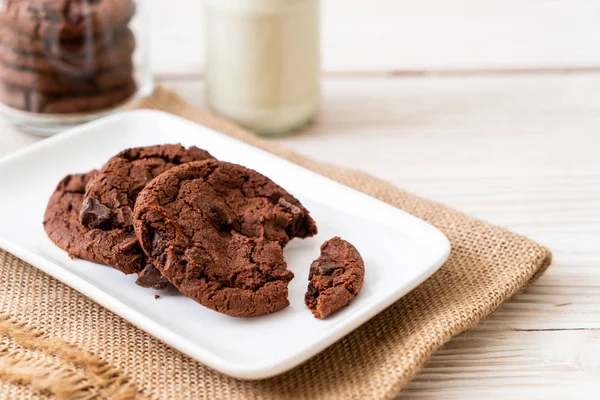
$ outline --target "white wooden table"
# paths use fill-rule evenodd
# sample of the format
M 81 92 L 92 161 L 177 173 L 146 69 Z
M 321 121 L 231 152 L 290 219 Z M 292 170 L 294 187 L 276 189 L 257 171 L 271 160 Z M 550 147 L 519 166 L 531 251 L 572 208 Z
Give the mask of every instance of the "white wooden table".
M 597 399 L 600 394 L 600 51 L 600 3 L 596 0 L 549 1 L 411 0 L 324 0 L 323 15 L 323 103 L 318 122 L 301 134 L 280 140 L 283 145 L 318 159 L 366 171 L 409 190 L 533 238 L 553 250 L 555 263 L 539 281 L 473 330 L 459 336 L 435 354 L 415 380 L 400 394 L 399 399 L 451 399 L 512 398 L 525 399 L 562 398 Z M 161 0 L 147 0 L 152 26 L 154 68 L 160 81 L 199 107 L 203 107 L 201 1 L 177 0 L 177 8 Z M 39 139 L 19 133 L 0 120 L 0 155 L 7 154 Z

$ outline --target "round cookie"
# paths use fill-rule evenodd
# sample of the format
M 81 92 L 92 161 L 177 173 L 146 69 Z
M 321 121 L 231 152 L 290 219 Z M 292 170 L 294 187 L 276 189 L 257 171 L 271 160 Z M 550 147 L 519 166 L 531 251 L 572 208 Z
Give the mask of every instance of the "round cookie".
M 131 20 L 135 13 L 135 4 L 133 0 L 4 0 L 4 9 L 0 9 L 0 24 L 22 33 L 30 38 L 37 37 L 49 40 L 79 39 L 83 37 L 95 36 L 108 32 L 116 30 L 125 25 Z
M 71 114 L 80 113 L 97 112 L 117 107 L 127 101 L 135 94 L 137 87 L 134 81 L 132 80 L 124 86 L 109 91 L 92 94 L 82 95 L 57 95 L 41 93 L 31 89 L 22 88 L 11 85 L 0 83 L 0 102 L 10 107 L 25 111 L 37 113 L 56 114 Z
M 107 91 L 127 85 L 132 80 L 133 74 L 133 65 L 131 60 L 122 65 L 111 69 L 97 72 L 91 75 L 76 77 L 58 73 L 42 74 L 36 72 L 23 69 L 17 69 L 11 68 L 5 64 L 0 63 L 0 79 L 4 82 L 8 84 L 41 92 L 55 94 L 86 94 Z
M 135 48 L 135 37 L 132 31 L 128 28 L 113 32 L 108 33 L 100 37 L 69 41 L 48 40 L 34 39 L 21 35 L 1 25 L 0 26 L 0 43 L 5 48 L 9 48 L 18 54 L 31 55 L 35 55 L 43 57 L 60 65 L 61 61 L 67 64 L 83 65 L 88 65 L 97 58 L 99 54 L 116 52 L 117 48 Z M 125 62 L 131 59 L 131 53 L 129 56 L 119 60 Z
M 334 237 L 322 245 L 320 257 L 311 264 L 309 275 L 309 283 L 305 298 L 305 303 L 316 318 L 323 319 L 340 309 L 348 305 L 361 289 L 364 281 L 364 262 L 360 254 L 354 246 L 338 237 Z
M 274 312 L 288 306 L 288 283 L 294 276 L 287 268 L 283 256 L 283 248 L 292 238 L 313 236 L 318 230 L 308 211 L 291 195 L 272 181 L 257 172 L 238 165 L 212 160 L 181 165 L 160 175 L 146 186 L 138 196 L 134 212 L 134 225 L 136 234 L 144 250 L 158 270 L 183 294 L 203 305 L 221 313 L 238 317 L 257 316 Z
M 133 208 L 138 194 L 148 182 L 163 172 L 183 163 L 213 158 L 205 151 L 193 146 L 188 149 L 178 144 L 170 144 L 128 149 L 111 158 L 87 185 L 79 220 L 84 229 L 90 231 L 96 231 L 99 238 L 119 237 L 121 242 L 114 244 L 110 242 L 110 247 L 105 246 L 102 240 L 97 245 L 105 249 L 106 257 L 101 258 L 103 262 L 127 274 L 141 272 L 147 263 L 146 257 L 137 240 L 133 228 Z M 135 259 L 124 257 L 132 254 L 136 255 Z
M 116 46 L 109 50 L 104 49 L 96 53 L 92 53 L 87 57 L 68 57 L 65 59 L 61 59 L 54 56 L 49 57 L 40 53 L 27 53 L 8 46 L 3 43 L 0 34 L 0 62 L 12 68 L 30 70 L 36 71 L 43 74 L 58 72 L 77 76 L 94 74 L 96 71 L 107 70 L 125 63 L 132 59 L 132 54 L 135 49 L 135 41 L 133 37 L 122 41 Z

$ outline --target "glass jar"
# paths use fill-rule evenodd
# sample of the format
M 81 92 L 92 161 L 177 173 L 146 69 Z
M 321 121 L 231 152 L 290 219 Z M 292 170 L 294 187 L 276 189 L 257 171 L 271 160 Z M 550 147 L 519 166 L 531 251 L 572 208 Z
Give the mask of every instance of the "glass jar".
M 147 30 L 142 1 L 128 0 L 0 0 L 0 112 L 20 129 L 42 135 L 49 135 L 74 125 L 89 121 L 112 112 L 135 99 L 149 94 L 153 89 L 153 82 L 148 63 Z
M 319 101 L 320 48 L 319 41 L 319 0 L 205 0 L 206 34 L 206 84 L 208 104 L 213 110 L 259 134 L 268 135 L 284 134 L 303 126 L 315 115 Z

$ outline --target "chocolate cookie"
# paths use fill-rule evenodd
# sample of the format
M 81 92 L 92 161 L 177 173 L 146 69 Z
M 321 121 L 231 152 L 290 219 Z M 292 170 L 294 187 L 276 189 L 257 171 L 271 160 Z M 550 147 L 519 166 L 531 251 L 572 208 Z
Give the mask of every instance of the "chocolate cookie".
M 361 289 L 364 281 L 364 263 L 362 257 L 354 246 L 338 237 L 334 237 L 321 246 L 321 256 L 312 263 L 310 268 L 308 289 L 305 295 L 305 303 L 316 318 L 323 319 L 340 309 L 348 305 Z
M 135 37 L 133 33 L 128 27 L 121 30 L 107 33 L 100 37 L 77 40 L 46 40 L 31 38 L 21 35 L 5 27 L 0 24 L 0 42 L 3 47 L 12 49 L 16 52 L 22 54 L 30 54 L 43 56 L 49 59 L 54 59 L 65 62 L 76 63 L 88 63 L 96 58 L 97 54 L 105 52 L 111 52 L 117 48 L 124 47 L 131 48 L 135 46 Z
M 28 70 L 11 68 L 5 64 L 0 63 L 0 80 L 11 85 L 40 92 L 55 94 L 86 94 L 112 90 L 127 85 L 133 78 L 133 65 L 131 60 L 130 60 L 122 65 L 108 70 L 100 71 L 91 75 L 78 77 L 57 73 L 43 74 Z
M 163 172 L 182 163 L 212 158 L 209 153 L 196 147 L 185 148 L 180 145 L 171 144 L 128 149 L 111 158 L 88 184 L 86 190 L 80 217 L 81 224 L 86 231 L 96 231 L 99 238 L 119 237 L 119 242 L 114 244 L 112 240 L 101 241 L 96 245 L 106 252 L 101 261 L 127 274 L 142 272 L 147 264 L 146 257 L 139 245 L 133 230 L 133 208 L 138 194 L 148 182 Z
M 40 53 L 32 53 L 5 45 L 2 40 L 2 35 L 0 35 L 0 62 L 14 69 L 22 69 L 34 71 L 44 74 L 54 73 L 58 72 L 63 74 L 79 76 L 84 75 L 92 75 L 98 71 L 107 70 L 129 62 L 135 49 L 135 41 L 133 36 L 126 38 L 110 49 L 102 49 L 96 53 L 92 52 L 85 56 L 68 56 L 63 59 L 53 55 L 48 55 Z
M 109 91 L 94 94 L 74 95 L 57 95 L 41 93 L 31 89 L 22 88 L 11 85 L 0 83 L 0 101 L 10 107 L 29 112 L 53 114 L 69 114 L 101 111 L 117 107 L 125 102 L 133 96 L 137 88 L 132 79 L 128 84 Z
M 317 229 L 307 210 L 291 195 L 272 181 L 257 172 L 235 164 L 210 160 L 185 164 L 167 171 L 148 184 L 139 194 L 134 211 L 134 225 L 136 234 L 144 250 L 154 265 L 180 292 L 207 307 L 230 316 L 257 316 L 274 312 L 288 306 L 288 284 L 294 274 L 286 268 L 282 248 L 294 237 L 306 237 L 314 235 Z
M 40 37 L 50 40 L 76 39 L 88 36 L 96 36 L 108 31 L 114 31 L 127 24 L 135 14 L 135 4 L 133 0 L 4 0 L 4 7 L 0 9 L 0 24 L 15 30 L 30 38 Z

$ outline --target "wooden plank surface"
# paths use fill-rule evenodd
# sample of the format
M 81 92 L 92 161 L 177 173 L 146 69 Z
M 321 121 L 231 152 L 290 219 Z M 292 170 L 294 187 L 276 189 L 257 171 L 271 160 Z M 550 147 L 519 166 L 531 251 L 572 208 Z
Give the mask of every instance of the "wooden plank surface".
M 386 72 L 407 73 L 427 71 L 452 71 L 570 69 L 600 68 L 600 36 L 598 27 L 600 19 L 600 1 L 594 0 L 506 0 L 502 1 L 462 0 L 370 0 L 322 0 L 322 26 L 323 70 L 329 73 L 359 73 Z M 155 71 L 162 75 L 183 74 L 202 74 L 204 62 L 203 1 L 194 0 L 177 0 L 176 5 L 160 0 L 144 0 L 148 7 L 153 51 L 152 58 Z
M 600 391 L 600 330 L 514 332 L 510 331 L 487 332 L 478 329 L 459 336 L 435 354 L 415 380 L 410 383 L 399 396 L 397 400 L 420 399 L 450 399 L 454 400 L 473 399 L 584 399 L 588 400 L 597 399 Z

